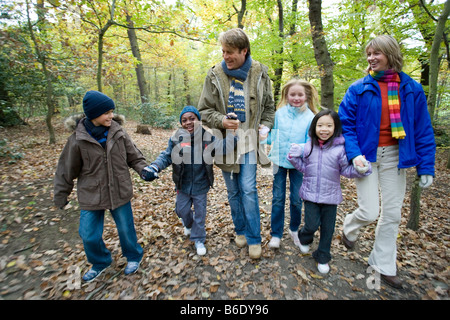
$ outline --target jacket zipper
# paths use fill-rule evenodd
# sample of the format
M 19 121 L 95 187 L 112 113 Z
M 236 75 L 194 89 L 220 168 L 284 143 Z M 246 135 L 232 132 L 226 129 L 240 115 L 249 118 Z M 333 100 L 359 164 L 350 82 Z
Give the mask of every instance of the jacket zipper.
M 317 171 L 318 173 L 317 183 L 316 194 L 316 201 L 314 202 L 318 203 L 319 201 L 320 191 L 321 171 L 322 165 L 321 167 L 322 161 L 322 156 L 323 150 L 319 145 L 319 156 L 317 165 L 318 167 Z

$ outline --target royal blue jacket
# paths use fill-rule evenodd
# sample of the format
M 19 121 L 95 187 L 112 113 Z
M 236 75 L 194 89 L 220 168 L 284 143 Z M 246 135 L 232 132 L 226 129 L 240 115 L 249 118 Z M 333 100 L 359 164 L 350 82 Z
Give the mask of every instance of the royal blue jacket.
M 352 159 L 359 155 L 364 155 L 369 162 L 376 162 L 376 156 L 379 139 L 381 116 L 381 93 L 378 82 L 369 75 L 358 80 L 349 87 L 339 107 L 339 115 L 342 123 L 345 140 L 345 146 L 348 159 Z M 434 175 L 435 156 L 436 146 L 425 94 L 421 85 L 403 72 L 401 72 L 399 94 L 401 102 L 401 119 L 406 135 L 405 139 L 399 139 L 399 161 L 398 168 L 416 167 L 418 175 Z

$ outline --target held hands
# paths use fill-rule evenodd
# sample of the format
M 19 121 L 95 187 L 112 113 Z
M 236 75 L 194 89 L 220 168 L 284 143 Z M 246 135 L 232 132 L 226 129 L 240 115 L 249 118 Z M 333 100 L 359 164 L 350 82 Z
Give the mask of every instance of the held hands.
M 306 144 L 298 144 L 292 143 L 289 152 L 289 154 L 292 158 L 297 157 L 301 157 L 303 156 L 304 146 Z
M 141 173 L 141 178 L 146 181 L 152 181 L 158 178 L 158 173 L 159 169 L 154 165 L 151 165 L 144 168 Z
M 419 186 L 422 188 L 428 188 L 433 182 L 433 176 L 429 175 L 421 175 L 420 177 Z
M 369 163 L 365 158 L 364 156 L 360 155 L 352 159 L 352 161 L 353 165 L 357 172 L 358 172 L 361 174 L 363 174 L 367 172 L 369 168 Z
M 265 140 L 268 136 L 268 134 L 270 130 L 267 126 L 263 125 L 259 125 L 259 130 L 260 140 Z

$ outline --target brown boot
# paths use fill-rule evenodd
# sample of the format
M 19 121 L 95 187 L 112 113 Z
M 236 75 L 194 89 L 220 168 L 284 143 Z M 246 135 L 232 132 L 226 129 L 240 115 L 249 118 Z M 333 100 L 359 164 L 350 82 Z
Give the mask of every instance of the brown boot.
M 352 241 L 348 240 L 343 231 L 342 234 L 342 242 L 346 248 L 350 250 L 354 248 L 355 244 L 356 241 Z
M 390 276 L 381 274 L 381 279 L 386 283 L 392 287 L 399 289 L 403 288 L 402 282 L 398 276 Z

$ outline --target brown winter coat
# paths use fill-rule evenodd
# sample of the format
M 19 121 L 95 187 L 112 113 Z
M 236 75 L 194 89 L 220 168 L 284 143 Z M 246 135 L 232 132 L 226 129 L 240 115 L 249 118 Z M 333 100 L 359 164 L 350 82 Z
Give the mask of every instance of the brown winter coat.
M 82 210 L 94 210 L 115 209 L 129 202 L 133 196 L 133 188 L 129 168 L 133 168 L 139 175 L 147 164 L 142 153 L 134 144 L 129 136 L 121 126 L 124 118 L 120 116 L 115 116 L 108 133 L 105 150 L 87 131 L 84 125 L 85 118 L 73 117 L 65 125 L 70 126 L 75 132 L 70 136 L 60 156 L 54 180 L 54 201 L 56 206 L 61 207 L 65 205 L 74 185 L 74 180 L 77 179 L 77 194 L 79 205 Z

